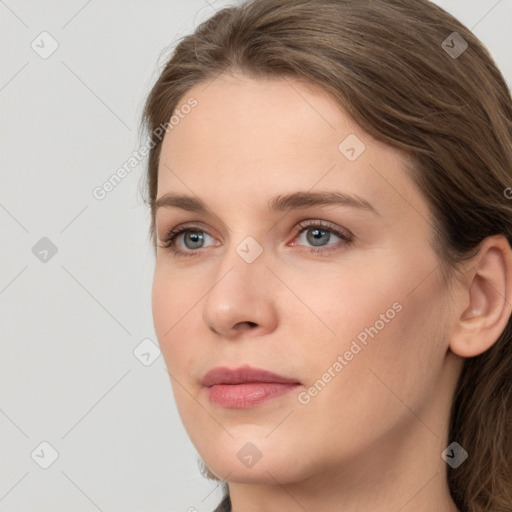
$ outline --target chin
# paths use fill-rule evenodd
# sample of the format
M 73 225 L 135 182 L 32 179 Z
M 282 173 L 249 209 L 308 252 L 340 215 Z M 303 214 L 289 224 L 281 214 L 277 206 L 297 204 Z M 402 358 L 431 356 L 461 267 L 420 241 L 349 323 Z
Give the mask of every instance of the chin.
M 288 440 L 289 444 L 284 445 L 284 439 L 276 435 L 275 438 L 268 437 L 268 430 L 263 433 L 258 427 L 257 434 L 251 435 L 257 428 L 248 428 L 243 434 L 240 429 L 235 433 L 230 430 L 234 438 L 224 434 L 221 439 L 206 441 L 204 445 L 196 447 L 205 465 L 220 479 L 235 483 L 266 484 L 275 485 L 277 481 L 282 484 L 305 479 L 308 475 L 304 463 L 308 458 L 296 448 L 300 445 L 300 441 Z
M 271 456 L 263 461 L 263 457 L 251 467 L 246 466 L 237 459 L 234 461 L 227 461 L 225 455 L 223 460 L 208 460 L 203 459 L 207 467 L 219 478 L 227 481 L 231 483 L 242 483 L 256 485 L 275 485 L 276 481 L 283 484 L 302 480 L 300 468 L 295 466 L 292 472 L 290 461 L 280 461 Z

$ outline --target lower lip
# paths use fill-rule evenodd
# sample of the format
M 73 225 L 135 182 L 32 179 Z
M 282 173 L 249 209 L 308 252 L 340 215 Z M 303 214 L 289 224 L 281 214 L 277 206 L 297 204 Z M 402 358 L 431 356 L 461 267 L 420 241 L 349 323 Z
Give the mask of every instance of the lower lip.
M 256 382 L 251 383 L 237 384 L 218 384 L 207 388 L 207 392 L 211 401 L 216 404 L 228 408 L 248 408 L 277 397 L 283 395 L 300 386 L 299 384 L 268 383 Z

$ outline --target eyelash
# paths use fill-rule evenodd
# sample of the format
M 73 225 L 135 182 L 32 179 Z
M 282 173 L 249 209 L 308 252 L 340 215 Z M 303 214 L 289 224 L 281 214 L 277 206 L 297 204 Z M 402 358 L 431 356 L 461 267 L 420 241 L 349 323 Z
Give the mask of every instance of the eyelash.
M 188 226 L 180 226 L 169 231 L 163 241 L 164 243 L 158 247 L 171 251 L 175 256 L 180 256 L 193 257 L 198 255 L 202 249 L 185 251 L 176 249 L 175 239 L 181 234 L 188 232 L 197 232 L 204 233 L 205 231 L 198 226 Z M 302 229 L 297 230 L 296 237 L 300 236 L 305 230 L 313 228 L 319 228 L 334 234 L 340 238 L 346 246 L 352 243 L 354 238 L 352 234 L 344 233 L 328 224 L 321 221 L 317 221 L 305 225 L 300 223 L 296 226 Z M 338 250 L 337 248 L 324 249 L 312 248 L 311 247 L 307 250 L 312 253 L 327 255 Z M 328 247 L 336 244 L 329 244 L 323 247 Z

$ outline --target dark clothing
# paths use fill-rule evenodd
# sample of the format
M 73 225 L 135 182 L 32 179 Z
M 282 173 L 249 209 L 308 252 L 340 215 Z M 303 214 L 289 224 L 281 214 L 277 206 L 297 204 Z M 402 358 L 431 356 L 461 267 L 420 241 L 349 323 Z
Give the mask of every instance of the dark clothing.
M 228 495 L 224 497 L 224 498 L 221 502 L 213 512 L 231 512 L 231 503 L 229 495 Z

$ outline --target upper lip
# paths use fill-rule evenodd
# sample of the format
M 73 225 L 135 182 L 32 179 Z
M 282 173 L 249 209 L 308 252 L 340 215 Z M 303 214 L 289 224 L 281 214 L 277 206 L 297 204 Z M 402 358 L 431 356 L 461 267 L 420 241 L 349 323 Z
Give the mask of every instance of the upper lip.
M 238 384 L 254 382 L 293 384 L 300 384 L 297 380 L 285 377 L 266 370 L 255 368 L 246 365 L 238 368 L 232 369 L 225 367 L 216 367 L 206 373 L 201 381 L 201 385 L 208 387 L 219 384 Z

